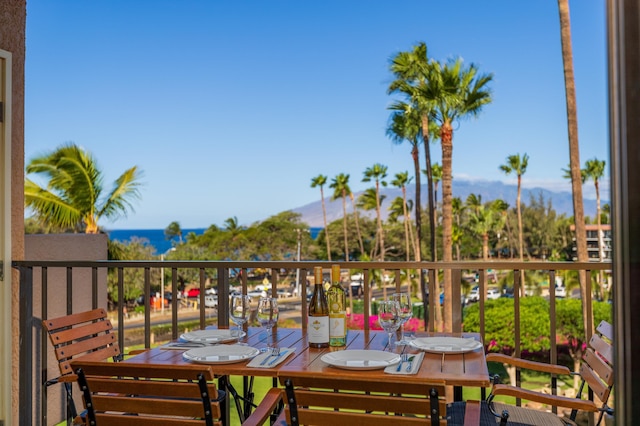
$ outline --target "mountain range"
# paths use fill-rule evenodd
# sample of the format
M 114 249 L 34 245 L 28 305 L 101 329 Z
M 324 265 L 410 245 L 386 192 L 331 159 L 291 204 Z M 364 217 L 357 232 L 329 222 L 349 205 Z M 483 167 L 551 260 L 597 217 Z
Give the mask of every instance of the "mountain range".
M 452 184 L 453 196 L 458 197 L 465 201 L 470 194 L 475 194 L 480 196 L 483 203 L 497 199 L 502 199 L 512 207 L 515 205 L 517 194 L 517 185 L 507 184 L 500 181 L 472 181 L 455 179 Z M 559 214 L 563 214 L 569 217 L 573 216 L 572 194 L 566 191 L 558 192 L 540 187 L 523 188 L 521 198 L 523 204 L 529 205 L 531 197 L 538 198 L 541 193 L 545 203 L 551 201 L 552 208 Z M 324 227 L 321 201 L 319 200 L 291 210 L 302 215 L 302 221 L 312 227 Z M 342 199 L 331 200 L 329 197 L 325 197 L 328 224 L 343 217 Z M 381 187 L 381 194 L 386 197 L 382 204 L 383 217 L 386 221 L 388 214 L 387 209 L 393 199 L 402 195 L 401 189 L 394 187 Z M 584 198 L 585 215 L 594 217 L 596 212 L 596 200 Z M 415 196 L 415 184 L 407 185 L 407 198 L 412 200 Z M 422 204 L 425 205 L 427 196 L 427 184 L 421 186 Z M 371 217 L 375 217 L 375 211 L 361 211 L 361 214 Z M 353 212 L 350 200 L 347 200 L 347 211 L 349 215 Z M 438 187 L 438 203 L 441 203 L 441 186 Z M 364 192 L 353 192 L 356 199 Z M 602 206 L 609 200 L 601 200 Z

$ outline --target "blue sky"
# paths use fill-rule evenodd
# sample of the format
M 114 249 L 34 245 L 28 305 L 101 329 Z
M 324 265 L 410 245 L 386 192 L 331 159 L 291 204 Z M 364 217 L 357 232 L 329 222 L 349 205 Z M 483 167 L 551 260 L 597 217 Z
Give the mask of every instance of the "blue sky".
M 557 1 L 458 0 L 442 1 L 218 1 L 32 0 L 27 3 L 25 160 L 72 141 L 92 152 L 105 174 L 106 188 L 126 169 L 136 164 L 144 171 L 142 197 L 128 217 L 100 224 L 109 229 L 163 228 L 175 220 L 184 228 L 207 227 L 233 216 L 246 225 L 282 211 L 319 200 L 319 190 L 310 188 L 311 179 L 321 173 L 330 178 L 348 172 L 352 191 L 364 190 L 372 184 L 361 182 L 364 170 L 376 163 L 387 165 L 391 179 L 395 173 L 413 170 L 408 145 L 395 145 L 386 135 L 390 104 L 395 98 L 385 93 L 392 78 L 388 68 L 391 56 L 426 41 L 429 57 L 442 61 L 459 56 L 493 76 L 493 103 L 485 107 L 479 118 L 462 121 L 454 129 L 453 178 L 516 181 L 498 170 L 509 154 L 526 153 L 531 157 L 522 185 L 570 190 L 562 171 L 569 161 Z M 571 1 L 571 16 L 582 163 L 594 157 L 609 162 L 607 107 L 605 1 Z M 440 162 L 440 144 L 430 145 L 434 160 Z M 586 184 L 585 195 L 593 198 L 592 184 Z

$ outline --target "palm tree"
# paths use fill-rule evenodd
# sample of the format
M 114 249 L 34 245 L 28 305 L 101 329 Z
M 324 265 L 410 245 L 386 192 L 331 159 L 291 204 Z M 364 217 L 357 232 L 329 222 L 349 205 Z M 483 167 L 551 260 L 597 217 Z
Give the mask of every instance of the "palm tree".
M 98 223 L 100 219 L 105 218 L 112 220 L 125 215 L 130 208 L 133 212 L 132 200 L 141 197 L 139 192 L 141 173 L 137 166 L 131 167 L 116 179 L 110 192 L 103 196 L 103 174 L 92 155 L 72 142 L 61 146 L 52 152 L 32 159 L 26 167 L 26 173 L 44 176 L 48 181 L 46 187 L 42 187 L 29 178 L 25 179 L 25 206 L 33 210 L 35 218 L 41 223 L 46 224 L 60 230 L 70 229 L 87 233 L 96 233 L 101 232 Z
M 501 233 L 506 224 L 507 228 L 507 232 L 509 235 L 509 225 L 507 220 L 508 214 L 509 204 L 501 199 L 494 199 L 491 206 L 494 211 L 499 214 L 499 218 L 497 221 L 496 228 L 497 240 L 496 247 L 498 254 L 498 258 L 500 258 L 500 253 L 502 246 L 501 237 L 500 239 Z
M 437 212 L 438 200 L 437 202 L 438 186 L 442 178 L 442 166 L 438 163 L 434 163 L 432 167 L 432 177 L 434 184 L 434 218 L 433 220 L 437 227 Z M 434 251 L 433 258 L 436 262 L 438 258 L 437 253 L 437 247 L 434 243 Z M 426 174 L 428 172 L 425 170 L 422 171 Z
M 571 176 L 577 256 L 579 262 L 587 262 L 588 258 L 582 188 L 581 168 L 580 164 L 575 82 L 573 66 L 570 17 L 568 0 L 558 0 L 562 54 L 564 74 L 570 161 Z M 580 274 L 581 299 L 583 303 L 583 317 L 585 333 L 585 342 L 592 333 L 593 318 L 589 307 L 585 305 L 588 278 L 583 270 Z
M 433 115 L 436 120 L 440 125 L 440 135 L 442 151 L 442 193 L 443 261 L 447 262 L 452 261 L 452 180 L 453 122 L 471 116 L 477 116 L 481 111 L 483 106 L 489 104 L 492 100 L 488 85 L 493 78 L 491 74 L 479 75 L 477 67 L 471 63 L 470 67 L 465 67 L 461 58 L 446 64 L 433 63 L 433 74 L 434 78 L 428 88 L 427 99 L 438 99 Z M 445 270 L 444 277 L 444 290 L 446 300 L 452 300 L 451 279 L 451 270 Z M 450 332 L 452 325 L 452 302 L 445 305 L 444 319 L 445 330 Z
M 391 117 L 391 122 L 387 130 L 387 135 L 391 137 L 394 142 L 400 143 L 404 140 L 409 141 L 412 147 L 411 152 L 416 180 L 415 189 L 416 228 L 417 240 L 414 244 L 415 261 L 421 261 L 422 222 L 421 217 L 421 189 L 418 138 L 421 129 L 417 123 L 417 117 L 411 117 L 412 114 L 416 115 L 418 111 L 414 109 L 410 105 L 403 102 L 397 102 L 390 107 L 394 112 Z
M 601 212 L 601 204 L 599 186 L 600 179 L 604 176 L 605 162 L 606 161 L 595 158 L 594 159 L 586 161 L 583 171 L 583 175 L 586 180 L 591 179 L 594 183 L 596 194 L 596 214 L 598 237 L 599 257 L 600 261 L 604 261 L 604 245 L 602 239 L 602 232 L 601 227 L 602 223 Z
M 454 235 L 454 241 L 453 239 L 452 244 L 455 244 L 456 250 L 456 260 L 460 261 L 460 241 L 463 234 L 461 224 L 461 217 L 466 207 L 463 203 L 460 197 L 454 197 L 452 200 L 452 213 L 454 216 L 455 221 L 454 226 L 454 234 L 457 228 L 458 232 L 458 236 Z
M 179 222 L 175 221 L 173 221 L 166 227 L 164 231 L 165 239 L 167 240 L 171 240 L 176 237 L 178 237 L 179 241 L 179 243 L 182 243 L 182 231 Z
M 387 175 L 387 167 L 379 163 L 375 163 L 372 167 L 367 168 L 364 172 L 363 182 L 371 182 L 372 180 L 375 182 L 376 204 L 376 213 L 378 230 L 380 251 L 380 261 L 384 261 L 385 255 L 384 236 L 382 222 L 381 210 L 380 185 L 387 187 L 387 183 L 384 179 Z
M 470 193 L 467 198 L 466 201 L 466 207 L 467 207 L 473 211 L 471 212 L 477 213 L 482 205 L 482 196 L 483 195 L 479 194 Z
M 432 261 L 435 261 L 436 246 L 435 241 L 435 227 L 433 181 L 429 139 L 434 128 L 430 119 L 436 104 L 437 98 L 428 88 L 433 78 L 433 63 L 427 56 L 427 45 L 421 41 L 412 51 L 399 53 L 392 59 L 390 68 L 396 78 L 390 85 L 388 91 L 390 93 L 401 93 L 407 98 L 419 117 L 420 132 L 422 136 L 425 155 L 428 196 L 428 202 L 430 229 L 430 244 Z M 416 170 L 416 190 L 419 190 L 419 172 Z M 420 198 L 416 195 L 416 205 L 420 206 Z M 421 228 L 416 228 L 421 242 Z M 416 211 L 416 221 L 420 219 L 420 212 Z
M 376 210 L 377 206 L 378 197 L 375 188 L 366 188 L 358 198 L 357 203 L 358 207 L 366 211 Z M 375 241 L 371 248 L 371 252 L 369 255 L 369 259 L 375 258 L 378 255 L 379 243 L 378 244 L 379 238 L 378 228 L 376 225 Z M 380 205 L 387 196 L 381 195 L 379 197 Z
M 406 194 L 406 185 L 410 182 L 412 178 L 409 178 L 407 171 L 395 174 L 395 179 L 391 181 L 391 184 L 401 189 L 402 193 L 402 204 L 404 221 L 405 235 L 406 256 L 406 260 L 410 262 L 410 249 L 409 230 L 408 207 L 407 199 Z
M 348 183 L 350 175 L 342 173 L 336 176 L 332 181 L 329 188 L 335 189 L 331 200 L 335 200 L 342 197 L 343 211 L 343 227 L 344 243 L 345 261 L 349 261 L 348 241 L 347 230 L 347 223 L 346 200 L 347 195 L 351 192 Z
M 311 179 L 311 188 L 320 187 L 321 196 L 321 200 L 323 215 L 324 230 L 326 243 L 327 257 L 330 262 L 331 260 L 331 255 L 330 240 L 328 232 L 326 209 L 323 188 L 327 181 L 327 176 L 321 174 Z
M 522 220 L 521 205 L 521 183 L 522 175 L 526 172 L 529 156 L 525 153 L 522 157 L 518 154 L 508 156 L 505 164 L 499 166 L 500 170 L 504 172 L 507 175 L 515 173 L 517 177 L 517 192 L 516 207 L 518 223 L 520 261 L 524 261 L 524 252 Z

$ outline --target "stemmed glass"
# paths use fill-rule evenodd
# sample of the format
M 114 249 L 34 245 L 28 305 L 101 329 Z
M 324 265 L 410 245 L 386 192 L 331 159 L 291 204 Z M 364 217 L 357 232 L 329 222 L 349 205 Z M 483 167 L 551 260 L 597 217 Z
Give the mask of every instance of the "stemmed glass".
M 392 351 L 392 336 L 398 329 L 402 321 L 399 315 L 400 309 L 399 302 L 392 300 L 386 300 L 379 303 L 378 308 L 378 319 L 381 326 L 388 334 L 389 338 L 389 350 Z
M 231 321 L 237 325 L 237 329 L 230 332 L 233 337 L 241 337 L 243 325 L 247 322 L 250 312 L 251 299 L 250 296 L 244 295 L 232 295 L 230 298 L 230 303 L 229 312 Z
M 276 298 L 261 297 L 258 303 L 257 318 L 262 327 L 266 328 L 267 334 L 267 339 L 268 339 L 272 329 L 276 324 L 278 320 L 279 310 L 277 300 Z
M 405 324 L 411 319 L 412 315 L 412 307 L 410 294 L 405 292 L 398 293 L 392 293 L 391 299 L 399 303 L 399 316 L 401 320 L 400 328 L 401 332 L 401 339 L 395 344 L 401 345 L 405 345 L 409 343 L 407 338 L 405 340 Z

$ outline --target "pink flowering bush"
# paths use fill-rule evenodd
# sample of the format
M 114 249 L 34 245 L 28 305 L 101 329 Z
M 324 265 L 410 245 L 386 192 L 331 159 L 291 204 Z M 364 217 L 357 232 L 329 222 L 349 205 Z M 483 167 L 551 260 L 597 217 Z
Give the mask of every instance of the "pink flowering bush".
M 364 330 L 364 314 L 350 314 L 347 319 L 347 328 L 355 330 Z M 424 330 L 424 321 L 416 318 L 411 318 L 405 325 L 405 330 Z M 371 315 L 369 318 L 369 329 L 374 330 L 383 330 L 379 323 L 377 315 Z

